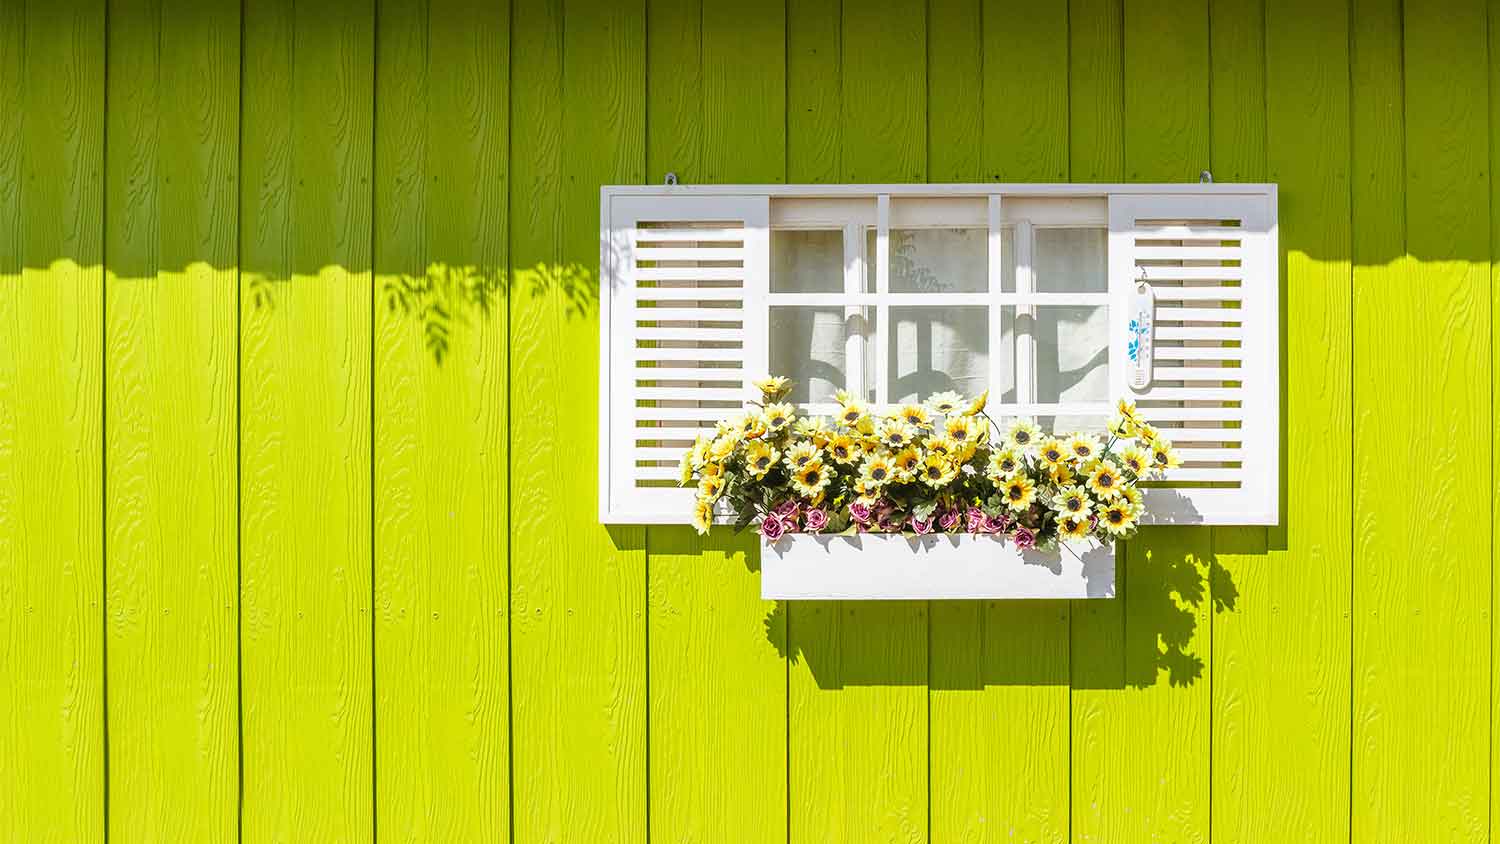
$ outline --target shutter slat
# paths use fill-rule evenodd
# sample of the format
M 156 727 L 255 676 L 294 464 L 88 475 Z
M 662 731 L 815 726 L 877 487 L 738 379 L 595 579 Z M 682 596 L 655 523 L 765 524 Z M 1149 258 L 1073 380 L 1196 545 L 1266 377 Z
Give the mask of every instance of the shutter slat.
M 735 322 L 743 322 L 743 310 L 737 307 L 715 308 L 687 307 L 649 307 L 636 310 L 639 321 L 672 322 L 690 321 Z
M 637 338 L 642 341 L 682 341 L 741 342 L 743 331 L 742 326 L 708 326 L 688 328 L 641 326 L 637 326 Z
M 1156 339 L 1160 341 L 1194 341 L 1198 340 L 1213 341 L 1238 341 L 1241 337 L 1241 328 L 1233 326 L 1161 326 L 1159 321 L 1155 333 Z
M 631 349 L 633 359 L 639 361 L 740 361 L 744 355 L 743 349 L 737 348 L 660 347 Z
M 1185 482 L 1199 482 L 1212 481 L 1237 483 L 1241 481 L 1243 472 L 1241 467 L 1211 468 L 1206 468 L 1183 466 L 1168 472 L 1159 486 Z M 1179 493 L 1191 497 L 1192 488 L 1178 490 Z M 1150 507 L 1148 493 L 1148 508 Z
M 1140 278 L 1143 272 L 1147 281 L 1194 280 L 1218 280 L 1227 281 L 1242 280 L 1245 276 L 1242 268 L 1237 266 L 1166 266 L 1149 265 L 1135 268 L 1133 279 Z
M 1156 346 L 1154 353 L 1156 362 L 1173 361 L 1240 361 L 1243 354 L 1241 348 L 1220 346 Z
M 709 242 L 714 243 L 741 242 L 744 236 L 743 228 L 651 228 L 633 230 L 632 234 L 636 242 Z
M 660 366 L 656 367 L 638 367 L 633 370 L 632 377 L 638 381 L 733 381 L 742 383 L 745 381 L 744 370 L 738 367 L 725 368 L 673 367 Z
M 632 392 L 641 399 L 664 401 L 742 401 L 753 397 L 742 386 L 733 388 L 679 387 L 650 387 L 636 386 Z
M 740 267 L 649 267 L 634 269 L 634 275 L 639 280 L 675 280 L 698 281 L 738 281 L 744 277 L 745 270 Z
M 1239 381 L 1244 376 L 1238 367 L 1189 367 L 1155 366 L 1153 370 L 1153 376 L 1156 382 L 1167 381 Z
M 1199 421 L 1242 421 L 1245 412 L 1239 407 L 1219 407 L 1140 407 L 1140 414 L 1146 421 L 1156 424 L 1158 420 Z
M 1154 387 L 1137 395 L 1139 400 L 1202 401 L 1242 401 L 1246 395 L 1240 388 L 1206 387 L 1200 386 L 1178 387 L 1165 386 L 1167 387 Z
M 714 407 L 638 406 L 632 410 L 635 418 L 644 421 L 672 421 L 679 420 L 715 422 L 725 417 L 735 415 L 740 411 L 734 407 Z
M 1238 308 L 1190 308 L 1186 307 L 1158 306 L 1156 310 L 1156 319 L 1158 323 L 1171 321 L 1176 322 L 1239 322 L 1242 317 Z
M 1238 227 L 1210 227 L 1190 225 L 1169 225 L 1165 226 L 1143 226 L 1136 229 L 1136 237 L 1141 240 L 1239 240 L 1245 232 Z
M 745 297 L 745 291 L 739 287 L 651 287 L 637 289 L 636 294 L 639 303 L 658 303 L 708 301 L 742 301 Z M 640 311 L 650 312 L 656 308 L 644 308 Z
M 679 247 L 652 247 L 636 248 L 635 253 L 636 260 L 657 262 L 666 261 L 743 261 L 744 252 L 743 248 L 719 247 L 699 247 L 688 245 Z
M 1182 246 L 1138 246 L 1134 249 L 1137 260 L 1238 260 L 1241 254 L 1241 247 L 1201 246 L 1186 245 Z

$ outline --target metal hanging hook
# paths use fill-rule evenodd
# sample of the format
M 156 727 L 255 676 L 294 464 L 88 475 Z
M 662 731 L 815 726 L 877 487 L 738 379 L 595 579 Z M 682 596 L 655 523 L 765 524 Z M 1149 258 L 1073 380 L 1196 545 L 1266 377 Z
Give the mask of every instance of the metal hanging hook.
M 1200 172 L 1200 183 L 1209 184 L 1213 183 L 1213 177 L 1210 171 L 1205 169 Z
M 678 178 L 675 171 L 669 171 L 665 177 L 665 185 L 670 186 L 674 186 L 678 185 Z

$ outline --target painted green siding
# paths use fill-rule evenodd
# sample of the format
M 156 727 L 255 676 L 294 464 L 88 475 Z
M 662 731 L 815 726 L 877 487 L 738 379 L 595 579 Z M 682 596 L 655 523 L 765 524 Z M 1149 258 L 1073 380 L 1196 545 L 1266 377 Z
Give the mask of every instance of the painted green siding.
M 0 3 L 0 840 L 43 841 L 1245 842 L 1488 841 L 1495 813 L 1496 564 L 1500 247 L 1500 3 L 1294 0 L 743 2 L 738 0 L 6 0 Z M 1283 255 L 1283 522 L 1275 528 L 1150 529 L 1125 549 L 1116 601 L 773 604 L 759 600 L 754 540 L 675 527 L 603 527 L 596 522 L 598 186 L 613 183 L 863 181 L 1193 181 L 1206 168 L 1220 181 L 1278 182 Z

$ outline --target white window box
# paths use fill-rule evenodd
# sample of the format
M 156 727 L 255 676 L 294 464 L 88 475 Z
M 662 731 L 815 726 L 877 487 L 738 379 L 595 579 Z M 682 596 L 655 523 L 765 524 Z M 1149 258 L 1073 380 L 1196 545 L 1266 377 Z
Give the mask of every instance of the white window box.
M 1115 593 L 1115 548 L 1089 544 L 1049 551 L 1020 551 L 1010 542 L 990 535 L 936 534 L 919 537 L 893 534 L 824 535 L 789 533 L 773 543 L 761 538 L 761 592 L 764 599 L 1039 599 L 1112 598 Z

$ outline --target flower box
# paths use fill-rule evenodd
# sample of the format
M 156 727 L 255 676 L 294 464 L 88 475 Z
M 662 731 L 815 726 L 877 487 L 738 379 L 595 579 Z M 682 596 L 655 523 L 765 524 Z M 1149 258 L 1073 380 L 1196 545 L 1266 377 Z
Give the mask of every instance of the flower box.
M 788 532 L 773 542 L 761 538 L 761 592 L 764 599 L 1042 599 L 1109 598 L 1115 595 L 1115 546 L 1081 542 L 1058 550 L 1019 550 L 1014 543 L 992 535 L 944 533 L 921 536 L 897 534 L 824 535 Z

